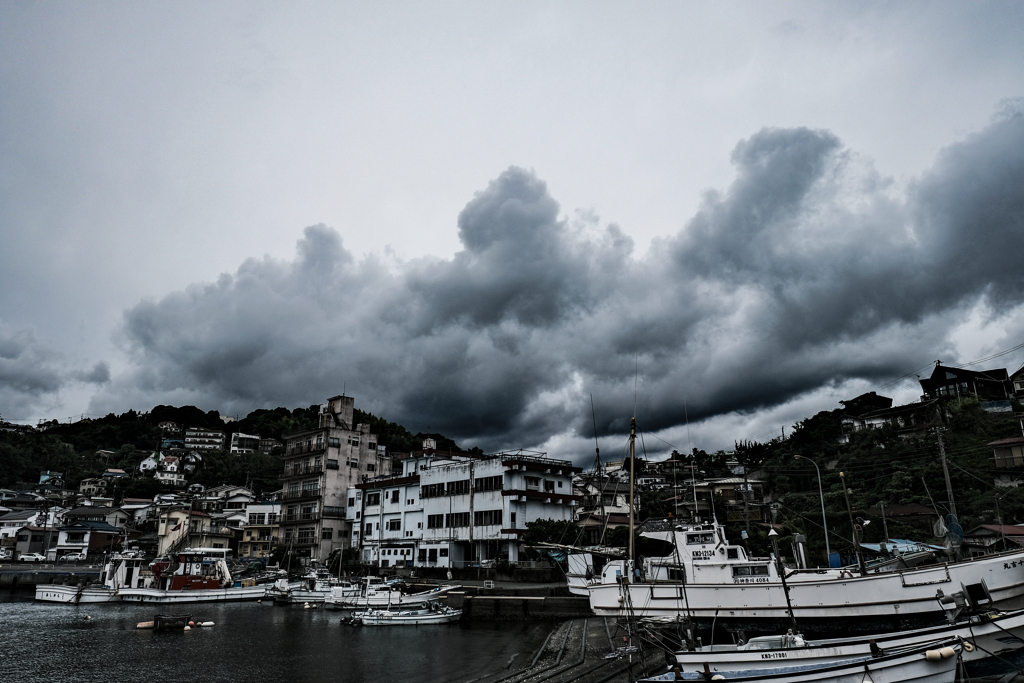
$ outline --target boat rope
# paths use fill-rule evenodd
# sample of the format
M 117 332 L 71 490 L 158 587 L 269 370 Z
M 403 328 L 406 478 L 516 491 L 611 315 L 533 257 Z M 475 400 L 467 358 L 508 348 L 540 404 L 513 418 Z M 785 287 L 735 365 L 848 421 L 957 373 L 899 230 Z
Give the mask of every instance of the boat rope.
M 970 625 L 969 628 L 972 638 L 971 644 L 977 649 L 985 653 L 990 656 L 995 658 L 1002 662 L 1011 668 L 1021 673 L 1024 673 L 1024 669 L 1018 666 L 994 653 L 987 650 L 977 643 L 977 639 L 973 630 L 973 625 Z M 997 624 L 993 624 L 998 629 L 1016 638 L 1018 637 L 1005 630 Z

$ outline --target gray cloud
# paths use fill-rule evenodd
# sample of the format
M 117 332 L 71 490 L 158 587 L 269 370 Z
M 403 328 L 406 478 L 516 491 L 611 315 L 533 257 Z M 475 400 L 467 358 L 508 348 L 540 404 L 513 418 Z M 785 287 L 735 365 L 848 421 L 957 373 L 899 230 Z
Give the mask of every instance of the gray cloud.
M 15 328 L 0 320 L 0 409 L 5 419 L 20 419 L 41 407 L 53 407 L 59 405 L 61 391 L 77 383 L 102 384 L 109 380 L 110 375 L 107 363 L 101 362 L 88 370 L 78 370 L 70 366 L 62 355 L 41 339 L 30 328 Z
M 397 264 L 350 254 L 337 231 L 322 225 L 306 228 L 293 261 L 247 259 L 234 274 L 136 305 L 124 314 L 123 337 L 135 369 L 116 377 L 93 399 L 93 413 L 129 402 L 191 402 L 229 412 L 316 402 L 346 387 L 361 406 L 419 430 L 434 429 L 486 448 L 535 445 L 569 430 L 590 435 L 589 394 L 594 393 L 600 432 L 622 430 L 632 412 L 634 371 L 639 371 L 638 411 L 647 429 L 666 428 L 727 413 L 775 406 L 822 387 L 855 379 L 886 380 L 951 351 L 950 332 L 980 300 L 1005 311 L 1024 303 L 1024 273 L 1019 266 L 1024 224 L 1024 114 L 1012 106 L 986 128 L 943 150 L 934 165 L 906 189 L 883 176 L 830 132 L 806 129 L 763 129 L 737 145 L 732 156 L 737 175 L 728 189 L 707 193 L 699 210 L 677 235 L 658 240 L 639 258 L 625 232 L 584 212 L 565 216 L 543 181 L 530 171 L 512 166 L 471 199 L 457 219 L 463 249 L 450 259 L 424 258 Z

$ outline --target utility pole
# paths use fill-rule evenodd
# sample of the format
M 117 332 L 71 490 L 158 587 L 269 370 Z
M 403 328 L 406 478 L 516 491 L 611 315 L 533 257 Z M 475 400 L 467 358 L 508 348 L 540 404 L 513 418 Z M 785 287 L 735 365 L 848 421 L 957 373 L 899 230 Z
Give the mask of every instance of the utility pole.
M 956 509 L 952 489 L 949 471 L 947 465 L 946 454 L 942 437 L 942 428 L 936 426 L 936 432 L 937 436 L 941 462 L 944 475 L 951 515 L 957 519 Z
M 852 513 L 852 508 L 849 497 L 849 490 L 846 483 L 844 472 L 840 472 L 844 495 L 851 524 L 854 548 L 857 559 L 860 572 L 862 576 L 866 576 L 867 573 L 860 547 L 859 530 Z

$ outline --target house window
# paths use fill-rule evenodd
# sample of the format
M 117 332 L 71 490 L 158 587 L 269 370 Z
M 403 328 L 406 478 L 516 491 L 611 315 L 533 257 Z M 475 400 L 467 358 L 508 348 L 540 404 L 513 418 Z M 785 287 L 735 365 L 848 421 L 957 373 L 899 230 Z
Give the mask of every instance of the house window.
M 367 535 L 372 533 L 373 527 L 372 523 L 366 523 L 365 526 L 365 534 L 368 534 Z
M 401 520 L 399 519 L 388 520 L 387 529 L 390 531 L 397 531 L 401 530 Z
M 500 525 L 502 522 L 502 510 L 492 510 L 488 511 L 474 511 L 474 526 L 483 526 Z
M 340 439 L 337 437 L 329 437 L 328 442 L 329 446 L 332 447 L 340 447 Z
M 322 528 L 321 537 L 322 540 L 332 540 L 333 536 L 333 529 L 327 528 L 323 529 Z
M 365 504 L 368 506 L 375 506 L 380 504 L 380 492 L 371 492 L 366 494 Z
M 355 499 L 352 497 L 351 496 L 348 500 L 348 505 L 349 507 L 353 507 L 355 504 Z
M 540 486 L 540 479 L 536 477 L 525 477 L 525 479 L 527 490 L 539 490 Z
M 544 490 L 547 492 L 553 492 L 555 488 L 555 482 L 552 480 L 544 480 Z
M 460 512 L 462 513 L 445 514 L 446 522 L 446 526 L 450 528 L 461 527 L 466 527 L 470 526 L 470 512 Z
M 391 501 L 394 505 L 395 504 L 399 503 L 400 490 L 395 490 L 392 492 Z
M 427 520 L 427 528 L 430 529 L 443 528 L 444 524 L 444 514 L 436 514 L 434 515 L 428 515 Z
M 439 552 L 439 556 L 442 557 L 448 557 L 449 553 L 447 548 L 441 548 Z
M 373 463 L 368 463 L 366 466 L 366 470 L 369 472 L 374 472 L 375 470 L 375 464 Z

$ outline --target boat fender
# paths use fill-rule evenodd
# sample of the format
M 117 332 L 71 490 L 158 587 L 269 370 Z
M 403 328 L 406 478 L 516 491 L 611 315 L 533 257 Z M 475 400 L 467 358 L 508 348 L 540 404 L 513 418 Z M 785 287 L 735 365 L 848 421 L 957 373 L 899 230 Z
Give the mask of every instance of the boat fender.
M 975 650 L 975 646 L 972 642 L 968 641 L 964 641 L 963 643 L 963 647 L 964 651 L 968 652 L 972 652 Z
M 146 621 L 144 622 L 138 622 L 136 629 L 151 629 L 155 628 L 155 621 Z
M 954 648 L 950 646 L 947 646 L 939 650 L 939 652 L 942 658 L 945 659 L 956 656 L 956 652 Z
M 937 650 L 928 650 L 925 654 L 926 659 L 930 661 L 937 661 L 951 657 L 956 655 L 954 648 L 948 646 Z

